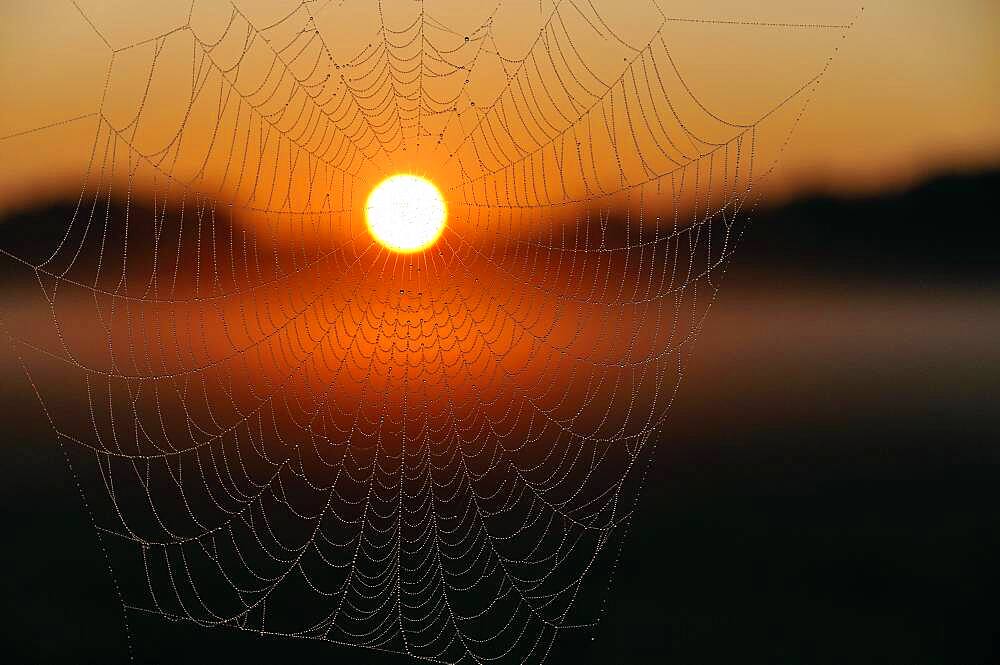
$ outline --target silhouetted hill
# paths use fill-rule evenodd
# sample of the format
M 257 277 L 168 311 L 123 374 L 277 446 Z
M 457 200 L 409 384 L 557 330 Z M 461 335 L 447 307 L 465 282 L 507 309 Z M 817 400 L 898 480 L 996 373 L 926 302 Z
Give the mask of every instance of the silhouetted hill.
M 736 254 L 737 261 L 757 273 L 796 271 L 814 275 L 872 276 L 882 279 L 903 278 L 995 280 L 999 276 L 1000 234 L 994 197 L 1000 190 L 1000 170 L 938 177 L 907 190 L 865 197 L 807 196 L 779 206 L 762 208 L 752 215 L 752 224 Z M 74 219 L 77 202 L 66 200 L 16 212 L 0 221 L 0 248 L 33 262 L 44 260 L 65 239 L 73 248 L 86 236 L 85 247 L 96 248 L 106 226 L 110 237 L 122 236 L 125 206 L 115 200 L 109 209 L 105 201 L 91 212 L 92 205 L 84 204 Z M 130 220 L 159 220 L 152 205 L 132 199 L 128 212 Z M 130 242 L 129 253 L 152 251 L 151 244 L 137 239 Z M 220 219 L 219 233 L 228 233 L 228 226 Z
M 803 198 L 784 206 L 760 210 L 737 255 L 738 262 L 752 265 L 755 271 L 786 270 L 793 265 L 811 273 L 859 274 L 886 277 L 922 276 L 935 279 L 998 278 L 998 258 L 1000 254 L 1000 227 L 997 223 L 995 195 L 1000 191 L 1000 170 L 981 173 L 943 176 L 927 181 L 911 189 L 868 197 L 844 197 L 822 196 Z

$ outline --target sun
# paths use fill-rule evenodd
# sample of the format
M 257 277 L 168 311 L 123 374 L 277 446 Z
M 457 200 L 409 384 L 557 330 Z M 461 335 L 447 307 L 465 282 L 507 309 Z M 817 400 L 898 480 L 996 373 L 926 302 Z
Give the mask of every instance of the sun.
M 447 208 L 442 194 L 430 180 L 411 174 L 396 174 L 380 182 L 368 196 L 365 209 L 367 227 L 374 239 L 387 248 L 400 253 L 411 253 L 420 251 L 434 244 L 444 230 L 447 213 Z

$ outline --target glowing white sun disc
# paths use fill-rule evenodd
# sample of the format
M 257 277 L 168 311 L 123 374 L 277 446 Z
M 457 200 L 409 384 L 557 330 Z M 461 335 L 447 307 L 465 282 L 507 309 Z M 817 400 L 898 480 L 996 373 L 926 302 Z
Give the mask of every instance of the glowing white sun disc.
M 382 245 L 396 252 L 407 253 L 420 251 L 432 245 L 439 237 L 444 229 L 447 211 L 443 197 L 435 185 L 425 178 L 408 174 L 396 174 L 384 180 L 371 191 L 365 206 L 366 223 L 370 233 Z

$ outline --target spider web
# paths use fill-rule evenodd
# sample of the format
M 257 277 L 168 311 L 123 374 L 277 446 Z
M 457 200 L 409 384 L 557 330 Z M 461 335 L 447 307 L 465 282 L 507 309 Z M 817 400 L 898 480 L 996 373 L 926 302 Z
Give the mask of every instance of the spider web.
M 95 133 L 73 212 L 49 229 L 44 252 L 1 250 L 30 276 L 42 305 L 33 316 L 7 316 L 4 326 L 60 441 L 112 565 L 125 614 L 151 613 L 168 619 L 387 650 L 434 662 L 544 662 L 561 632 L 594 630 L 605 611 L 618 555 L 686 361 L 755 201 L 755 184 L 769 173 L 831 61 L 741 123 L 702 100 L 677 63 L 668 27 L 844 35 L 851 25 L 674 17 L 653 3 L 641 29 L 623 28 L 589 0 L 559 0 L 516 11 L 503 2 L 479 12 L 423 3 L 379 3 L 369 8 L 308 1 L 253 11 L 234 3 L 195 0 L 180 26 L 122 45 L 87 10 L 77 9 L 110 53 L 99 108 L 66 123 L 91 123 Z M 367 235 L 360 202 L 380 179 L 397 172 L 419 172 L 440 185 L 450 205 L 449 224 L 437 245 L 417 255 L 394 255 Z M 57 124 L 4 137 L 13 140 L 55 130 Z M 526 31 L 511 15 L 536 19 Z M 513 24 L 522 34 L 505 47 Z

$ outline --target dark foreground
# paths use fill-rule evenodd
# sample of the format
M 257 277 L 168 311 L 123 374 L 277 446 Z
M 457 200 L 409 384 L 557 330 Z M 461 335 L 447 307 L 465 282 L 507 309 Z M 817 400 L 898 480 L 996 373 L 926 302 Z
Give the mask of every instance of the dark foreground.
M 995 600 L 1000 596 L 1000 285 L 995 228 L 989 226 L 990 197 L 999 184 L 996 175 L 942 180 L 903 196 L 853 202 L 815 200 L 762 215 L 749 232 L 711 316 L 663 437 L 638 518 L 623 553 L 606 620 L 594 640 L 565 638 L 549 662 L 727 664 L 751 665 L 993 663 L 1000 636 Z M 5 370 L 0 382 L 6 425 L 0 452 L 0 505 L 3 512 L 1 658 L 10 663 L 115 663 L 129 660 L 122 617 L 101 550 L 57 446 L 22 375 Z M 129 614 L 128 623 L 136 663 L 406 663 L 406 658 L 315 643 L 200 628 Z

